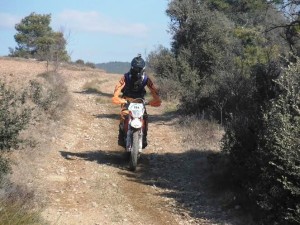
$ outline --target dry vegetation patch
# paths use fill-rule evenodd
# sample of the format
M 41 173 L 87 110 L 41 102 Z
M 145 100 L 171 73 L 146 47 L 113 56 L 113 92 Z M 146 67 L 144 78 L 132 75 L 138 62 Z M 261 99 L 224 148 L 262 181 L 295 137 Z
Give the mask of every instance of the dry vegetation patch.
M 195 116 L 186 116 L 181 118 L 179 123 L 182 125 L 183 143 L 189 148 L 196 148 L 204 150 L 208 149 L 210 150 L 219 151 L 220 149 L 221 138 L 222 138 L 224 134 L 224 130 L 223 129 L 220 125 L 213 121 L 203 120 Z
M 43 200 L 41 195 L 36 195 L 35 188 L 32 186 L 34 178 L 39 170 L 37 162 L 42 161 L 49 152 L 49 145 L 59 128 L 58 122 L 63 116 L 69 100 L 68 91 L 64 81 L 60 74 L 52 72 L 46 72 L 44 63 L 30 60 L 14 60 L 1 58 L 0 63 L 3 81 L 11 90 L 21 96 L 18 101 L 26 103 L 30 120 L 26 126 L 17 134 L 18 138 L 17 143 L 20 150 L 9 153 L 1 153 L 2 159 L 6 159 L 12 169 L 13 173 L 9 176 L 2 179 L 2 187 L 0 195 L 0 218 L 1 224 L 45 224 L 40 215 Z M 13 118 L 12 115 L 18 115 L 14 111 L 21 113 L 22 111 L 20 104 L 13 104 L 13 110 L 6 111 L 7 115 L 6 118 L 12 118 L 11 122 L 17 122 L 16 125 L 23 122 L 24 118 L 20 116 Z M 14 126 L 8 126 L 6 130 L 11 131 Z M 12 146 L 12 151 L 17 146 Z M 3 107 L 3 100 L 1 104 Z

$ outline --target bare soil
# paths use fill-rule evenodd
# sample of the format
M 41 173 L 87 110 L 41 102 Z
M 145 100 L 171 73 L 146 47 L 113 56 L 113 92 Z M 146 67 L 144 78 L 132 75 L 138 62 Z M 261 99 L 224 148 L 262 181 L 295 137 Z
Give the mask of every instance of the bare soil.
M 225 210 L 222 206 L 223 199 L 211 190 L 207 178 L 210 168 L 207 162 L 207 157 L 211 152 L 218 151 L 220 136 L 216 135 L 214 143 L 210 146 L 205 146 L 206 150 L 202 148 L 191 148 L 184 145 L 176 114 L 166 112 L 166 102 L 159 108 L 148 107 L 149 119 L 149 144 L 139 160 L 139 164 L 136 172 L 129 171 L 123 148 L 117 145 L 117 134 L 120 108 L 111 103 L 111 99 L 114 88 L 121 75 L 107 74 L 101 70 L 93 69 L 69 67 L 63 66 L 59 71 L 66 83 L 70 97 L 68 105 L 58 121 L 45 121 L 37 125 L 29 131 L 39 143 L 38 148 L 15 152 L 12 157 L 14 161 L 14 172 L 11 178 L 15 183 L 25 185 L 36 192 L 37 205 L 42 206 L 42 216 L 51 224 L 67 225 L 74 224 L 92 225 L 101 224 L 173 224 L 239 224 L 231 212 L 235 210 Z M 0 58 L 0 68 L 2 79 L 13 86 L 18 85 L 26 86 L 29 80 L 34 79 L 40 74 L 46 71 L 46 63 L 24 60 L 11 60 L 4 58 Z M 89 92 L 84 89 L 85 83 L 94 82 L 99 84 L 98 91 Z

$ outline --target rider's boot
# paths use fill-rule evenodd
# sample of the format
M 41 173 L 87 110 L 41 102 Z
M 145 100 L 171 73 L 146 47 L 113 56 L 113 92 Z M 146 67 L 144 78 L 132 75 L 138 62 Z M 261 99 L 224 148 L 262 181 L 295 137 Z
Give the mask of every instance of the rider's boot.
M 143 136 L 142 145 L 142 149 L 146 148 L 148 144 L 147 140 L 148 124 L 148 116 L 146 113 L 144 116 L 145 121 L 144 119 L 145 127 L 143 131 Z
M 122 124 L 120 124 L 119 127 L 118 141 L 118 145 L 123 146 L 121 147 L 126 147 L 124 135 L 124 130 Z
M 147 136 L 144 134 L 142 142 L 143 142 L 142 145 L 142 147 L 143 149 L 147 147 L 148 143 L 147 140 Z
M 142 147 L 142 149 L 146 148 L 148 144 L 147 139 L 147 130 L 145 130 L 143 134 Z

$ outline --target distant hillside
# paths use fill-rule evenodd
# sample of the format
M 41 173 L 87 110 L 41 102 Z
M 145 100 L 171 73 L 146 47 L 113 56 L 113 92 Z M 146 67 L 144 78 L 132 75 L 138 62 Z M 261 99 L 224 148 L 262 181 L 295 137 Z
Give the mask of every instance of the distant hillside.
M 102 63 L 96 64 L 96 67 L 104 70 L 108 73 L 112 73 L 123 74 L 129 71 L 130 67 L 130 63 L 128 62 L 110 62 L 106 63 Z

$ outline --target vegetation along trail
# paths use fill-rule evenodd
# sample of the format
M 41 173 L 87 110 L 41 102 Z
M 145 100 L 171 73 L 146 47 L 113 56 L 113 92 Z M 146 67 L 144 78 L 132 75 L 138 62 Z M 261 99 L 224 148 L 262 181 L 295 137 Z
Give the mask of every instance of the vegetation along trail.
M 178 118 L 170 110 L 170 104 L 166 102 L 159 108 L 148 108 L 150 122 L 149 127 L 149 144 L 140 159 L 138 168 L 136 172 L 129 172 L 123 149 L 117 145 L 117 132 L 120 107 L 111 103 L 113 89 L 120 76 L 115 74 L 107 74 L 100 70 L 87 68 L 65 67 L 60 68 L 59 72 L 66 84 L 70 98 L 66 111 L 58 121 L 47 123 L 47 127 L 42 128 L 46 134 L 41 141 L 39 152 L 34 153 L 25 151 L 14 152 L 15 161 L 13 179 L 15 183 L 27 186 L 35 190 L 38 204 L 43 204 L 42 217 L 51 224 L 185 224 L 238 224 L 238 220 L 234 220 L 233 211 L 223 209 L 224 198 L 211 191 L 207 179 L 207 174 L 210 169 L 207 160 L 207 155 L 219 149 L 218 142 L 221 136 L 221 131 L 211 134 L 211 142 L 203 141 L 203 147 L 210 150 L 198 150 L 185 143 L 186 138 L 178 128 Z M 46 68 L 44 64 L 36 62 L 1 60 L 2 65 L 9 64 L 6 68 L 7 79 L 14 79 L 24 72 L 22 65 L 30 71 L 31 80 L 35 78 Z
M 158 85 L 163 104 L 160 108 L 149 108 L 149 145 L 142 155 L 136 172 L 130 172 L 123 149 L 116 144 L 120 106 L 113 105 L 111 101 L 112 93 L 121 74 L 110 74 L 95 68 L 101 65 L 79 59 L 72 63 L 67 50 L 68 39 L 63 30 L 56 32 L 51 27 L 51 13 L 43 15 L 32 13 L 14 26 L 17 32 L 14 36 L 17 45 L 14 49 L 9 46 L 9 55 L 0 58 L 0 224 L 188 224 L 228 224 L 232 225 L 273 224 L 300 225 L 300 141 L 299 137 L 300 129 L 300 64 L 299 1 L 219 1 L 169 0 L 165 12 L 169 19 L 170 47 L 159 46 L 143 56 L 147 61 L 147 72 Z M 118 73 L 127 72 L 125 67 Z M 159 40 L 163 40 L 160 35 L 155 35 Z

